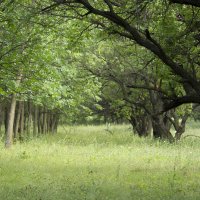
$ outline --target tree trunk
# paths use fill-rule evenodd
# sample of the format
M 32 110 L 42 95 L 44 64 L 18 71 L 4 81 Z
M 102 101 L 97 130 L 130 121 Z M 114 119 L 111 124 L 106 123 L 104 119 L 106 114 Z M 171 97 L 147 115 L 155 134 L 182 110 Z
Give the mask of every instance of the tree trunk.
M 143 114 L 139 116 L 137 116 L 133 114 L 130 119 L 131 120 L 129 120 L 133 128 L 133 130 L 138 136 L 142 137 L 146 137 L 150 135 L 151 134 L 152 126 L 151 118 L 148 116 L 144 116 Z
M 157 114 L 162 112 L 164 107 L 164 102 L 163 102 L 161 94 L 158 93 L 153 91 L 149 91 L 151 103 L 152 105 L 154 116 L 153 114 L 152 120 L 153 134 L 154 138 L 157 138 L 170 141 L 171 142 L 175 141 L 170 131 L 171 125 L 171 124 L 167 116 L 168 113 L 161 114 Z
M 55 133 L 57 133 L 57 129 L 59 121 L 59 115 L 55 114 L 53 116 L 52 127 L 52 131 L 53 135 Z
M 24 102 L 21 102 L 21 110 L 20 121 L 20 125 L 19 138 L 22 142 L 23 138 L 24 130 Z
M 50 133 L 51 131 L 51 117 L 52 113 L 49 111 L 48 110 L 47 119 L 47 132 Z
M 27 109 L 28 113 L 27 120 L 27 134 L 29 137 L 31 133 L 32 119 L 32 105 L 30 101 L 28 101 L 27 104 Z
M 181 139 L 182 134 L 185 132 L 185 128 L 187 119 L 189 118 L 189 114 L 186 113 L 183 117 L 182 115 L 181 122 L 178 120 L 180 120 L 177 116 L 174 110 L 174 115 L 173 115 L 174 117 L 173 124 L 176 131 L 175 134 L 175 139 L 176 141 Z
M 19 101 L 18 106 L 16 117 L 15 124 L 14 137 L 16 140 L 17 136 L 18 131 L 19 133 L 19 128 L 20 118 L 22 107 L 22 102 L 20 102 Z
M 162 115 L 158 115 L 160 116 L 156 116 L 152 118 L 153 134 L 154 138 L 158 138 L 164 140 L 168 140 L 170 142 L 174 142 L 174 139 L 170 131 L 170 129 L 171 125 L 170 127 L 169 125 L 164 123 L 164 119 Z
M 4 106 L 2 103 L 0 106 L 0 133 L 1 135 L 1 130 L 3 122 L 3 112 L 4 108 L 3 110 Z
M 4 122 L 5 132 L 5 136 L 8 128 L 8 103 L 7 101 L 4 111 Z
M 37 130 L 38 116 L 38 108 L 36 104 L 34 107 L 34 113 L 33 126 L 33 136 L 36 136 L 37 134 Z
M 40 106 L 38 109 L 38 124 L 37 122 L 38 126 L 38 134 L 41 134 L 42 132 L 42 110 Z
M 7 148 L 11 147 L 13 138 L 13 131 L 14 119 L 15 115 L 16 101 L 16 94 L 12 94 L 11 99 L 10 107 L 8 117 L 8 126 L 7 124 L 8 128 L 7 126 L 6 136 L 5 147 Z
M 46 134 L 47 132 L 47 110 L 45 107 L 43 110 L 43 133 Z

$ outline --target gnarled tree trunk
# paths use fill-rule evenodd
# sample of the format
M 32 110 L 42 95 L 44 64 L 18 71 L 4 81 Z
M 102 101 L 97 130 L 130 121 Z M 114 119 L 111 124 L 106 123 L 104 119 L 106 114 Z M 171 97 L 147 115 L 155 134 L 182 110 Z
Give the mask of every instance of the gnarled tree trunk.
M 154 113 L 152 119 L 153 134 L 154 138 L 157 138 L 170 141 L 171 142 L 175 141 L 174 140 L 173 136 L 170 131 L 171 126 L 171 122 L 169 120 L 167 116 L 168 113 L 160 114 L 163 110 L 164 106 L 164 102 L 163 102 L 161 94 L 158 93 L 154 91 L 149 91 L 151 103 L 152 104 L 153 112 Z
M 150 117 L 145 115 L 138 116 L 133 114 L 130 118 L 130 120 L 129 120 L 133 128 L 133 131 L 137 133 L 138 136 L 142 137 L 146 137 L 150 135 L 152 130 L 152 122 Z

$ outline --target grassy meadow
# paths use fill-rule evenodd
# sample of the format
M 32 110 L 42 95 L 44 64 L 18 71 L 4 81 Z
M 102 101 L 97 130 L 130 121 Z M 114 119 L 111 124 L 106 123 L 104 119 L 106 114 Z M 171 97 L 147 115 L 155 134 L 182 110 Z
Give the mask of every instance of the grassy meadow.
M 32 139 L 23 143 L 16 143 L 10 150 L 5 150 L 3 140 L 0 144 L 0 199 L 5 200 L 111 200 L 196 200 L 200 200 L 200 138 L 188 137 L 176 144 L 171 144 L 164 142 L 154 141 L 150 139 L 143 139 L 133 136 L 131 129 L 128 125 L 112 125 L 108 127 L 103 126 L 88 126 L 60 127 L 58 134 L 54 135 L 45 135 L 41 137 Z M 199 129 L 198 125 L 193 123 L 187 131 L 186 134 L 198 135 Z

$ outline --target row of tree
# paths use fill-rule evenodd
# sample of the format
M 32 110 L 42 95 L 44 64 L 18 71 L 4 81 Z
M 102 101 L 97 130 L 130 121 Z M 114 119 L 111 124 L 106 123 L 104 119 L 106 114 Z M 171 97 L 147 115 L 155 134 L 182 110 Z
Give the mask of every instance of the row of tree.
M 67 115 L 69 119 L 73 118 L 75 114 L 79 112 L 79 107 L 86 97 L 93 98 L 99 86 L 98 84 L 93 84 L 95 78 L 91 76 L 86 78 L 86 76 L 76 68 L 76 63 L 77 51 L 72 52 L 73 47 L 75 50 L 73 38 L 67 36 L 71 34 L 64 21 L 58 24 L 56 23 L 62 19 L 58 16 L 48 16 L 41 13 L 36 1 L 13 1 L 8 0 L 0 2 L 0 94 L 0 102 L 1 117 L 0 121 L 2 133 L 5 133 L 5 143 L 6 147 L 10 147 L 13 143 L 13 139 L 18 140 L 22 140 L 27 137 L 48 133 L 56 133 L 58 124 L 61 114 Z M 71 55 L 73 55 L 73 61 Z

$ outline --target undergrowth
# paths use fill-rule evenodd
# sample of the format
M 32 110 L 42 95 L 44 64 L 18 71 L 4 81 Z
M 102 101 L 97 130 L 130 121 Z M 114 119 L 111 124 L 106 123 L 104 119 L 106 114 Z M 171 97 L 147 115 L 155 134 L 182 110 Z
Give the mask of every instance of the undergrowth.
M 0 199 L 11 200 L 15 199 L 26 200 L 93 200 L 97 199 L 108 200 L 133 200 L 150 200 L 154 199 L 171 200 L 190 200 L 200 199 L 200 140 L 193 137 L 188 137 L 177 143 L 173 144 L 166 142 L 155 141 L 149 138 L 144 139 L 133 135 L 130 127 L 126 125 L 116 126 L 80 126 L 60 127 L 59 132 L 54 135 L 45 135 L 27 140 L 22 143 L 17 142 L 11 149 L 5 151 L 3 142 L 0 143 Z M 187 130 L 187 134 L 198 134 L 198 129 L 194 127 Z

